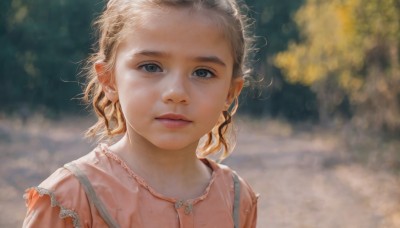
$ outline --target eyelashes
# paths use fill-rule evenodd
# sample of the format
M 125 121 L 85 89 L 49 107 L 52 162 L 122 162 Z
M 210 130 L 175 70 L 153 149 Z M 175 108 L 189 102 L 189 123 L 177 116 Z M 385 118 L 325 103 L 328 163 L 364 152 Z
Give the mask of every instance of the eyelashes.
M 160 73 L 164 72 L 163 68 L 158 64 L 154 63 L 146 63 L 138 66 L 138 69 L 143 71 L 147 73 Z M 198 78 L 207 79 L 216 77 L 216 75 L 212 70 L 205 68 L 201 68 L 194 70 L 192 74 L 191 75 Z
M 154 73 L 163 72 L 162 68 L 158 65 L 153 63 L 145 63 L 147 64 L 143 64 L 138 67 L 141 70 L 145 71 L 149 73 Z
M 198 69 L 193 72 L 193 73 L 196 77 L 205 78 L 210 78 L 215 77 L 215 74 L 211 71 L 207 69 Z

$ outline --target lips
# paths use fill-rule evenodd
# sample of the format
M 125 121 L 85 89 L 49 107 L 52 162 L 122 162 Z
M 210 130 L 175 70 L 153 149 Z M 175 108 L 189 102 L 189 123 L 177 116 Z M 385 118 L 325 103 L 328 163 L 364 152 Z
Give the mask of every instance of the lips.
M 184 115 L 169 113 L 170 114 L 166 114 L 156 117 L 156 119 L 164 119 L 171 120 L 182 121 L 193 122 L 191 121 L 186 117 Z
M 188 125 L 193 122 L 183 115 L 179 114 L 171 113 L 167 113 L 169 114 L 164 114 L 157 117 L 155 119 L 164 125 L 165 127 L 170 128 L 179 128 L 184 127 Z

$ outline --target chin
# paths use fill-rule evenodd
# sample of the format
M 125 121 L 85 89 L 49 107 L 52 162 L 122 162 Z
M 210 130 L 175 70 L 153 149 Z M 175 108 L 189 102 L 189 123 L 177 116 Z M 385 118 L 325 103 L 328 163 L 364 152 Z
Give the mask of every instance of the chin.
M 154 145 L 160 149 L 170 151 L 176 151 L 188 149 L 193 148 L 194 152 L 193 150 L 194 153 L 197 147 L 198 143 L 199 142 L 193 143 L 188 143 L 176 142 L 166 141 L 168 142 L 164 142 L 154 143 Z

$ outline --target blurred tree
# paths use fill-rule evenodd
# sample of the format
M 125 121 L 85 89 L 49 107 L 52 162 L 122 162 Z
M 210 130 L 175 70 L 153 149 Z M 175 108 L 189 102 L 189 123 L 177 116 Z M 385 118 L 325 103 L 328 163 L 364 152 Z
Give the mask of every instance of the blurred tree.
M 28 106 L 28 108 L 47 107 L 55 111 L 68 110 L 76 108 L 76 102 L 71 99 L 81 92 L 76 78 L 77 72 L 77 63 L 85 58 L 90 48 L 90 25 L 94 12 L 100 7 L 92 0 L 54 0 L 50 1 L 44 0 L 27 1 L 17 0 L 2 0 L 1 5 L 2 11 L 0 24 L 1 40 L 3 48 L 0 54 L 1 65 L 0 70 L 1 79 L 0 90 L 6 96 L 0 96 L 0 101 L 3 109 L 17 109 L 21 106 Z
M 287 51 L 279 53 L 276 57 L 275 64 L 282 69 L 287 80 L 293 83 L 301 83 L 311 87 L 317 94 L 319 102 L 321 120 L 327 122 L 331 116 L 343 110 L 348 103 L 354 115 L 353 119 L 357 125 L 368 128 L 390 130 L 400 129 L 400 85 L 399 52 L 400 28 L 400 0 L 349 0 L 345 1 L 341 0 L 324 1 L 320 0 L 308 0 L 306 4 L 296 13 L 295 18 L 302 35 L 300 41 L 291 42 Z
M 0 90 L 4 96 L 0 96 L 1 108 L 11 110 L 22 109 L 23 110 L 42 107 L 55 111 L 76 110 L 78 105 L 70 99 L 81 92 L 76 79 L 79 67 L 77 63 L 86 58 L 91 42 L 90 38 L 91 30 L 90 25 L 94 12 L 98 12 L 104 2 L 98 3 L 93 0 L 57 0 L 49 1 L 41 0 L 33 1 L 11 0 L 5 0 L 0 2 L 2 10 L 0 25 L 0 40 L 4 47 L 0 52 Z M 297 30 L 291 16 L 301 5 L 303 1 L 293 1 L 285 0 L 278 2 L 273 1 L 249 0 L 245 1 L 250 5 L 250 13 L 255 19 L 255 33 L 262 38 L 258 39 L 257 46 L 261 47 L 256 59 L 262 60 L 255 63 L 255 72 L 268 84 L 274 76 L 272 87 L 260 88 L 256 94 L 262 91 L 262 98 L 253 99 L 255 95 L 249 95 L 241 108 L 254 115 L 283 115 L 293 119 L 307 118 L 312 102 L 307 102 L 314 97 L 307 87 L 300 85 L 292 85 L 285 82 L 270 60 L 276 52 L 285 50 L 289 39 L 297 39 Z M 264 36 L 268 42 L 267 47 Z
M 92 29 L 90 25 L 95 13 L 100 11 L 104 3 L 92 0 L 54 0 L 50 1 L 42 0 L 31 1 L 15 0 L 2 0 L 0 4 L 3 13 L 0 16 L 0 38 L 3 48 L 0 52 L 0 90 L 2 94 L 0 98 L 1 110 L 22 110 L 24 114 L 28 110 L 45 108 L 54 111 L 75 111 L 82 108 L 77 106 L 78 100 L 71 100 L 82 92 L 77 82 L 77 75 L 80 67 L 78 63 L 86 58 L 90 50 Z M 297 1 L 283 0 L 278 2 L 271 0 L 245 0 L 250 7 L 249 13 L 255 20 L 254 29 L 257 36 L 257 47 L 260 48 L 253 66 L 257 80 L 263 79 L 264 87 L 259 87 L 255 94 L 250 94 L 242 99 L 242 105 L 240 110 L 255 115 L 262 115 L 283 116 L 292 120 L 302 120 L 316 116 L 316 107 L 315 96 L 308 86 L 287 83 L 271 60 L 276 53 L 285 50 L 289 40 L 298 40 L 298 31 L 292 15 L 303 4 L 303 0 Z
M 257 116 L 262 116 L 283 117 L 292 121 L 300 121 L 310 119 L 317 119 L 317 114 L 316 99 L 315 95 L 310 88 L 299 83 L 295 84 L 290 84 L 282 76 L 280 72 L 274 65 L 272 60 L 277 53 L 286 50 L 289 40 L 297 40 L 299 34 L 295 23 L 292 16 L 299 8 L 303 4 L 303 0 L 297 1 L 284 0 L 280 1 L 266 0 L 248 0 L 246 1 L 250 8 L 250 16 L 255 19 L 254 32 L 257 37 L 256 47 L 259 49 L 253 65 L 255 80 L 257 85 L 254 93 L 250 90 L 245 90 L 241 102 L 240 111 Z

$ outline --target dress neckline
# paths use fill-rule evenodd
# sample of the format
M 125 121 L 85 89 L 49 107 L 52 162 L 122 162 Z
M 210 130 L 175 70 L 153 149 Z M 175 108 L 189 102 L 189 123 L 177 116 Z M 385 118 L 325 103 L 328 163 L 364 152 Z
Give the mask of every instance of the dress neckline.
M 144 178 L 137 174 L 129 167 L 125 161 L 116 154 L 109 149 L 108 145 L 103 143 L 98 146 L 101 152 L 109 158 L 113 160 L 127 172 L 129 176 L 133 178 L 143 187 L 149 191 L 152 195 L 156 197 L 170 202 L 175 204 L 188 203 L 193 205 L 203 200 L 207 197 L 212 186 L 216 178 L 219 174 L 220 170 L 219 166 L 213 161 L 207 158 L 198 158 L 212 170 L 211 178 L 207 186 L 201 195 L 197 197 L 190 199 L 184 200 L 166 196 L 158 192 L 147 183 Z

